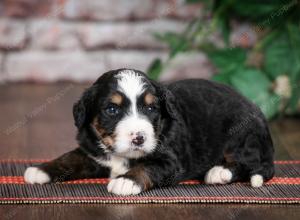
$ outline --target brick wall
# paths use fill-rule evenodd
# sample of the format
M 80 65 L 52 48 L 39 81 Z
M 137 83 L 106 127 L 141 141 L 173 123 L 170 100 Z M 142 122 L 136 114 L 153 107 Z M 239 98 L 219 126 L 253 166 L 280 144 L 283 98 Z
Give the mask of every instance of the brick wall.
M 167 53 L 166 46 L 155 39 L 152 34 L 156 32 L 163 32 L 172 31 L 181 32 L 189 20 L 201 13 L 201 5 L 186 5 L 180 0 L 0 0 L 0 81 L 47 81 L 68 80 L 81 81 L 94 80 L 102 73 L 110 69 L 125 67 L 135 68 L 145 71 L 153 59 L 157 57 L 165 58 Z M 205 59 L 202 54 L 192 55 L 192 60 L 196 61 Z M 176 69 L 183 67 L 177 64 Z
M 135 68 L 145 71 L 154 58 L 158 57 L 165 58 L 168 52 L 166 46 L 153 37 L 153 33 L 170 31 L 181 32 L 190 20 L 203 13 L 203 7 L 199 4 L 186 5 L 183 0 L 0 0 L 0 82 L 19 81 L 41 81 L 50 82 L 60 80 L 89 81 L 95 79 L 102 73 L 110 69 L 125 67 Z M 164 73 L 160 79 L 165 80 L 194 77 L 209 77 L 213 71 L 211 65 L 203 53 L 190 53 L 178 56 Z M 234 38 L 238 39 L 243 33 L 238 29 Z

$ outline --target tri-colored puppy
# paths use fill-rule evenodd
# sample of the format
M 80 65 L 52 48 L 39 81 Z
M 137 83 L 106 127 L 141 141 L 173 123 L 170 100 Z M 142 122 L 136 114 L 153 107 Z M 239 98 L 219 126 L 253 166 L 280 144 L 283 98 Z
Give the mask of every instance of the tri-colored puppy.
M 129 69 L 120 69 L 110 71 L 104 74 L 89 88 L 84 92 L 80 100 L 74 105 L 73 112 L 76 125 L 78 129 L 78 148 L 50 162 L 34 167 L 28 167 L 24 175 L 27 183 L 45 183 L 86 178 L 99 178 L 110 177 L 110 181 L 107 187 L 108 191 L 116 194 L 125 195 L 137 194 L 143 191 L 159 186 L 171 185 L 187 179 L 204 179 L 207 184 L 224 184 L 236 181 L 250 181 L 253 187 L 259 187 L 274 175 L 273 154 L 273 146 L 266 121 L 260 110 L 252 103 L 227 86 L 213 82 L 199 79 L 179 81 L 168 85 L 162 85 L 149 79 L 145 74 L 140 71 Z

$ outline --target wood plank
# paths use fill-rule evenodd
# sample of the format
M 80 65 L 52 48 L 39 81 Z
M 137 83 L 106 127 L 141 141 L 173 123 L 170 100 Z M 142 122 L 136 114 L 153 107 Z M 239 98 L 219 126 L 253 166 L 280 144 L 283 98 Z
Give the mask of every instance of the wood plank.
M 293 220 L 299 220 L 300 212 L 299 206 L 295 205 L 255 205 L 211 204 L 174 204 L 170 205 L 158 204 L 134 205 L 130 204 L 124 205 L 103 205 L 99 204 L 71 205 L 44 205 L 40 205 L 10 205 L 0 206 L 0 214 L 3 218 L 1 219 L 38 219 L 42 218 L 61 219 L 70 219 L 74 220 L 85 219 L 141 219 L 145 220 L 152 219 L 184 219 L 186 220 L 201 219 L 205 220 L 210 219 L 237 220 L 241 219 L 250 220 L 254 219 L 275 220 L 280 220 L 284 219 Z
M 298 118 L 287 118 L 282 120 L 278 120 L 272 123 L 272 127 L 275 134 L 273 135 L 278 141 L 282 146 L 281 145 L 279 149 L 276 149 L 281 152 L 285 151 L 291 158 L 292 159 L 296 160 L 300 159 L 300 119 Z M 281 155 L 285 157 L 285 154 Z

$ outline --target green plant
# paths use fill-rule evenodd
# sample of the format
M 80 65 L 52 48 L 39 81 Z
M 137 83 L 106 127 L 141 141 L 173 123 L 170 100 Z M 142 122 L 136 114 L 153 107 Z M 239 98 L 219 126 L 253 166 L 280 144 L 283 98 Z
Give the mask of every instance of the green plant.
M 184 32 L 179 34 L 173 33 L 155 34 L 156 38 L 168 44 L 169 48 L 169 58 L 164 62 L 158 59 L 153 62 L 148 71 L 151 78 L 158 78 L 170 61 L 179 53 L 195 50 L 200 50 L 206 53 L 208 57 L 217 69 L 217 73 L 212 79 L 228 84 L 233 87 L 258 105 L 269 119 L 282 114 L 294 114 L 299 112 L 300 96 L 300 0 L 217 0 L 213 1 L 203 0 L 186 0 L 187 3 L 202 2 L 205 6 L 208 14 L 191 21 Z M 247 21 L 252 25 L 254 31 L 258 34 L 259 38 L 253 47 L 249 48 L 233 47 L 229 44 L 229 39 L 231 28 L 230 22 L 234 20 Z M 212 44 L 208 37 L 217 30 L 221 30 L 225 47 L 219 48 Z M 211 17 L 211 19 L 205 19 L 205 17 Z

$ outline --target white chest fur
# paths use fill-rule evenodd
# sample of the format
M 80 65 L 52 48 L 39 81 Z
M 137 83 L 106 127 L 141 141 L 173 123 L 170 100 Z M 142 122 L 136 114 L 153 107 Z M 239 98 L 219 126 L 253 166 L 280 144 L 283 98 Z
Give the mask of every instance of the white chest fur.
M 98 158 L 92 157 L 97 163 L 103 166 L 110 168 L 110 178 L 113 178 L 120 175 L 125 174 L 128 170 L 128 160 L 125 158 L 111 155 L 108 159 Z

